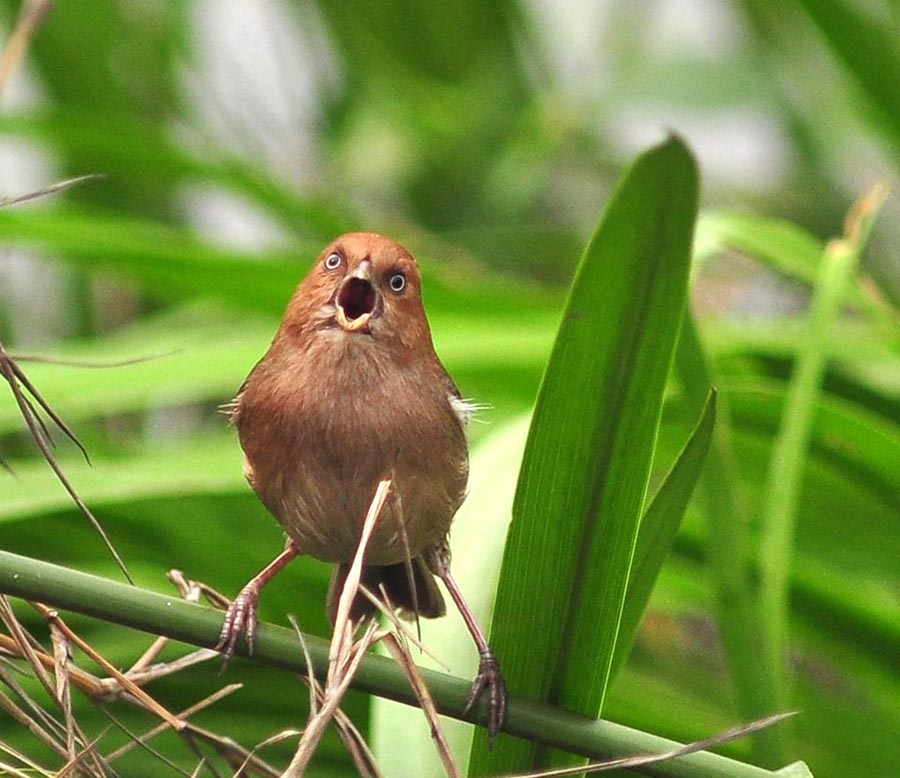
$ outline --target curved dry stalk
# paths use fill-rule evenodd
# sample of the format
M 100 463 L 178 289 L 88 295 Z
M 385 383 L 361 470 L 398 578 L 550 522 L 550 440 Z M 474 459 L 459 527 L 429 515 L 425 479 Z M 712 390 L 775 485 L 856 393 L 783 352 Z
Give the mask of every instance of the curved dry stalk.
M 340 736 L 361 778 L 384 778 L 367 743 L 352 721 L 341 709 L 337 707 L 334 717 L 334 721 Z M 325 696 L 324 691 L 313 673 L 313 660 L 304 636 L 295 618 L 291 615 L 287 618 L 293 628 L 304 655 L 307 671 L 303 679 L 309 690 L 310 715 L 314 715 L 324 701 Z M 235 778 L 240 775 L 240 771 L 233 777 Z M 360 587 L 363 592 L 365 587 Z
M 115 678 L 123 689 L 142 703 L 146 708 L 165 721 L 170 727 L 179 732 L 184 729 L 185 723 L 172 714 L 130 679 L 119 671 L 118 669 L 68 626 L 55 611 L 37 603 L 33 603 L 35 608 L 70 641 L 76 645 L 108 673 Z
M 365 654 L 383 635 L 379 632 L 377 622 L 371 620 L 363 636 L 353 644 L 345 643 L 347 647 L 343 649 L 333 677 L 326 684 L 322 704 L 316 714 L 308 721 L 295 754 L 284 773 L 282 778 L 302 778 L 327 727 L 335 715 L 342 700 Z
M 388 634 L 383 642 L 399 666 L 403 669 L 413 686 L 439 755 L 449 778 L 459 778 L 460 774 L 459 769 L 454 759 L 448 742 L 443 732 L 436 707 L 426 684 L 414 661 L 407 645 L 397 636 L 403 633 Z
M 42 396 L 0 342 L 0 374 L 8 383 L 30 434 L 58 479 L 82 513 L 100 536 L 116 563 L 130 584 L 134 582 L 123 560 L 116 550 L 102 526 L 68 479 L 52 450 L 54 444 L 47 427 L 34 405 L 32 400 L 45 412 L 59 429 L 79 448 L 86 460 L 90 462 L 87 451 L 74 432 Z
M 9 79 L 24 57 L 33 36 L 52 8 L 52 0 L 27 0 L 22 8 L 15 26 L 0 57 L 0 93 L 2 93 Z
M 81 360 L 49 357 L 32 354 L 8 354 L 9 357 L 19 363 L 23 362 L 92 369 L 103 369 L 129 366 L 148 362 L 181 353 L 185 349 L 176 349 L 142 357 L 106 361 L 90 360 Z
M 366 652 L 383 636 L 375 620 L 370 621 L 362 637 L 354 643 L 353 634 L 357 625 L 349 618 L 352 604 L 359 590 L 364 557 L 370 536 L 386 502 L 392 483 L 389 478 L 378 483 L 363 526 L 360 541 L 340 596 L 329 653 L 329 666 L 324 691 L 319 699 L 321 706 L 310 718 L 293 757 L 284 774 L 284 778 L 298 778 L 303 775 L 327 726 L 335 715 L 342 700 Z

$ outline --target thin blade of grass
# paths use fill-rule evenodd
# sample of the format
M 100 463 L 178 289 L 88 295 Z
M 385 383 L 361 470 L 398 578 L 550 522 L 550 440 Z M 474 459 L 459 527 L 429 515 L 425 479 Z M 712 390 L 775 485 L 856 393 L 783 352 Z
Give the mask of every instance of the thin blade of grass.
M 811 285 L 815 283 L 824 246 L 823 242 L 799 226 L 783 220 L 732 212 L 715 211 L 702 213 L 698 221 L 694 251 L 695 271 L 712 255 L 728 250 L 742 252 L 764 263 L 777 272 Z M 870 288 L 854 283 L 848 291 L 850 301 L 881 320 L 894 320 L 883 299 Z
M 698 219 L 694 251 L 695 263 L 699 266 L 712 255 L 728 249 L 747 254 L 766 263 L 774 269 L 788 276 L 811 283 L 815 278 L 816 270 L 823 246 L 822 242 L 805 230 L 790 222 L 745 214 L 719 211 L 705 212 Z

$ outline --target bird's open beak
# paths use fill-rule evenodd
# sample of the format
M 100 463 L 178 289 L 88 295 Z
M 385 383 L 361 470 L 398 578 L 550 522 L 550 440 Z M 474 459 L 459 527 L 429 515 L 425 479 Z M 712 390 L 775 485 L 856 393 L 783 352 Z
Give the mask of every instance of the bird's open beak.
M 364 260 L 352 274 L 345 278 L 339 289 L 335 299 L 337 323 L 347 332 L 357 332 L 365 330 L 376 308 L 377 298 L 376 290 L 371 281 L 372 268 L 370 260 Z

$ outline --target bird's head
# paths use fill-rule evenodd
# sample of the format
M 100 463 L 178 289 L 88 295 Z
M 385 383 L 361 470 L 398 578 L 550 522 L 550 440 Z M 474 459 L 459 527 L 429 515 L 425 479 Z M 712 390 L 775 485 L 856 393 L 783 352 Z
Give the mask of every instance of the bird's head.
M 415 258 L 402 246 L 383 236 L 373 233 L 349 233 L 338 238 L 323 250 L 308 275 L 298 288 L 287 309 L 285 322 L 290 328 L 307 333 L 311 330 L 329 330 L 350 337 L 370 337 L 377 341 L 398 342 L 410 349 L 422 344 L 432 345 L 421 297 L 421 279 Z

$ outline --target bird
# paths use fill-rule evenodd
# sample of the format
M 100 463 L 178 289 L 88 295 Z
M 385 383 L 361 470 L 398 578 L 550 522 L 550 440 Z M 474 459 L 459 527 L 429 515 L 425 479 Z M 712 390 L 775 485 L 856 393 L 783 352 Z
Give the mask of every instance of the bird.
M 244 587 L 227 610 L 217 648 L 230 660 L 242 634 L 251 653 L 258 621 L 258 601 L 263 586 L 292 559 L 305 554 L 334 565 L 326 608 L 334 625 L 338 601 L 361 536 L 362 525 L 379 481 L 390 478 L 391 491 L 366 548 L 361 582 L 407 617 L 439 618 L 447 612 L 436 578 L 441 580 L 459 610 L 479 652 L 479 668 L 466 702 L 465 713 L 487 692 L 487 728 L 492 738 L 505 724 L 508 693 L 499 664 L 451 572 L 450 525 L 466 494 L 468 467 L 467 425 L 474 406 L 464 399 L 436 353 L 422 299 L 422 279 L 415 258 L 405 247 L 382 235 L 367 231 L 344 234 L 325 247 L 290 299 L 282 321 L 265 355 L 254 367 L 227 409 L 243 451 L 243 474 L 266 508 L 281 524 L 288 538 L 284 551 Z M 376 607 L 360 592 L 352 603 L 350 615 L 355 622 L 374 615 Z

